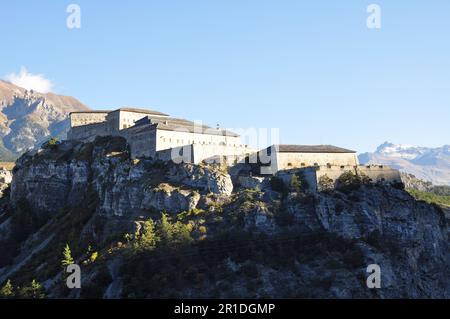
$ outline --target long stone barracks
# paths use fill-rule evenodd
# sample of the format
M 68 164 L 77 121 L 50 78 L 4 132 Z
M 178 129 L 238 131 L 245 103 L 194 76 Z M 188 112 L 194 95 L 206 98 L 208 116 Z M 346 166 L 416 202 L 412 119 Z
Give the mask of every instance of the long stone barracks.
M 242 143 L 241 138 L 238 134 L 218 127 L 214 128 L 188 120 L 171 117 L 167 114 L 153 110 L 130 108 L 122 108 L 111 111 L 91 111 L 71 112 L 70 117 L 70 128 L 67 139 L 92 141 L 99 136 L 122 136 L 127 140 L 132 158 L 148 157 L 165 161 L 184 162 L 198 164 L 203 162 L 224 164 L 232 166 L 239 164 L 248 164 L 259 167 L 261 175 L 273 175 L 281 172 L 302 169 L 316 183 L 310 183 L 316 186 L 323 173 L 330 177 L 334 180 L 347 171 L 369 175 L 373 181 L 398 183 L 400 176 L 397 171 L 385 166 L 364 167 L 360 165 L 355 151 L 329 145 L 273 145 L 265 149 L 259 150 L 254 149 Z
M 222 163 L 233 164 L 243 161 L 256 151 L 241 142 L 240 136 L 233 132 L 219 128 L 214 128 L 198 123 L 183 119 L 173 118 L 166 114 L 157 111 L 132 108 L 122 108 L 112 111 L 93 111 L 71 112 L 70 117 L 70 128 L 67 139 L 92 141 L 98 136 L 122 136 L 128 141 L 132 158 L 149 157 L 165 160 L 182 161 L 197 164 L 206 161 L 214 163 Z

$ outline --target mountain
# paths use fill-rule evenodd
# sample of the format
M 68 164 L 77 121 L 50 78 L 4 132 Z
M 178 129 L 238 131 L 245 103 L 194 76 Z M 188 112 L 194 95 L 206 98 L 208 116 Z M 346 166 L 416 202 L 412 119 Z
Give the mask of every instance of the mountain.
M 67 132 L 69 127 L 68 114 L 71 111 L 82 110 L 88 110 L 88 107 L 72 97 L 57 95 L 52 93 L 42 94 L 31 90 L 27 90 L 5 81 L 0 80 L 0 161 L 12 161 L 28 149 L 38 146 L 43 142 L 51 137 L 63 138 Z
M 431 148 L 409 145 L 398 145 L 387 142 L 379 146 L 375 152 L 371 153 L 366 153 L 359 155 L 359 159 L 362 164 L 384 164 L 400 170 L 405 173 L 412 174 L 419 179 L 431 182 L 436 185 L 446 185 L 450 186 L 450 145 L 446 145 L 438 148 Z
M 11 186 L 0 200 L 0 288 L 0 297 L 32 298 L 39 295 L 54 298 L 234 298 L 450 298 L 449 220 L 439 206 L 416 200 L 400 187 L 355 183 L 332 191 L 311 193 L 299 186 L 276 177 L 249 175 L 245 165 L 229 168 L 211 165 L 176 164 L 145 159 L 135 160 L 130 157 L 125 139 L 118 137 L 101 137 L 90 143 L 66 141 L 24 154 L 17 161 Z M 67 289 L 63 265 L 75 261 L 81 268 L 81 289 Z M 381 266 L 381 289 L 367 289 L 367 266 L 373 264 Z

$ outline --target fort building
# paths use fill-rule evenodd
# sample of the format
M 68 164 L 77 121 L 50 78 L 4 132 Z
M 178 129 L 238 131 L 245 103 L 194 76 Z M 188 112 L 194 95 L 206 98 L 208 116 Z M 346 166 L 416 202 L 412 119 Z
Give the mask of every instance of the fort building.
M 197 163 L 207 160 L 217 162 L 226 159 L 228 163 L 235 163 L 243 160 L 255 151 L 242 143 L 239 135 L 233 132 L 219 128 L 215 128 L 183 119 L 173 118 L 166 114 L 157 111 L 132 108 L 121 108 L 113 111 L 91 111 L 71 112 L 70 117 L 71 128 L 68 133 L 68 139 L 92 141 L 98 136 L 122 136 L 127 139 L 133 158 L 142 157 L 149 157 L 165 159 L 173 159 L 173 155 L 180 156 L 182 160 Z
M 280 175 L 289 177 L 292 172 L 301 170 L 313 189 L 319 189 L 321 179 L 326 175 L 328 181 L 336 182 L 342 174 L 349 171 L 358 175 L 363 175 L 375 182 L 397 183 L 401 181 L 399 172 L 386 166 L 360 166 L 355 151 L 329 145 L 273 145 L 260 151 L 242 144 L 240 135 L 218 127 L 214 128 L 188 120 L 171 117 L 167 114 L 153 110 L 132 108 L 127 107 L 109 111 L 79 111 L 70 113 L 70 128 L 67 139 L 91 141 L 98 136 L 121 136 L 125 138 L 129 146 L 132 158 L 148 157 L 165 161 L 186 162 L 197 164 L 203 162 L 233 165 L 239 163 L 257 164 L 261 175 Z
M 355 151 L 350 150 L 330 145 L 272 145 L 258 153 L 259 162 L 268 169 L 275 173 L 281 170 L 286 170 L 314 166 L 355 166 L 359 165 L 358 159 Z
M 326 165 L 324 166 L 313 166 L 296 169 L 282 171 L 277 174 L 287 185 L 291 182 L 292 176 L 300 174 L 304 179 L 309 190 L 313 192 L 325 190 L 325 188 L 329 189 L 333 189 L 337 187 L 339 183 L 339 178 L 344 174 L 349 172 L 372 184 L 399 185 L 402 183 L 401 175 L 399 171 L 384 165 L 369 165 L 347 166 Z

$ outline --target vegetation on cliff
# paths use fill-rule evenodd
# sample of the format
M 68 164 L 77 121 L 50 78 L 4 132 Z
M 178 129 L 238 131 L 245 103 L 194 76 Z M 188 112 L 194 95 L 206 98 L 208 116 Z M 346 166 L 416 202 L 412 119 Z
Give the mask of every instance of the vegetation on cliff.
M 402 189 L 380 185 L 369 185 L 351 176 L 343 177 L 339 189 L 313 193 L 308 192 L 302 176 L 294 174 L 288 183 L 277 177 L 261 177 L 256 188 L 243 187 L 235 181 L 254 178 L 238 172 L 231 177 L 222 167 L 168 164 L 148 159 L 130 160 L 126 144 L 119 138 L 103 138 L 91 143 L 62 143 L 40 151 L 24 155 L 17 163 L 9 197 L 0 199 L 0 296 L 6 298 L 165 298 L 171 297 L 190 298 L 216 297 L 221 298 L 296 298 L 373 298 L 444 298 L 449 297 L 448 255 L 448 222 L 440 208 L 415 199 Z M 82 288 L 69 290 L 65 285 L 64 266 L 73 262 L 81 266 L 82 274 Z M 374 262 L 383 268 L 383 290 L 369 290 L 366 285 L 366 267 Z

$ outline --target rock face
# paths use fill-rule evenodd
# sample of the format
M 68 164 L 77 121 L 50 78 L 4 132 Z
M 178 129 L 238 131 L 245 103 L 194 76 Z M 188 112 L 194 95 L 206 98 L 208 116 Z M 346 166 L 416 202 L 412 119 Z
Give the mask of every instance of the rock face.
M 79 142 L 67 141 L 58 145 L 56 149 L 50 149 L 27 153 L 18 160 L 11 188 L 11 204 L 16 205 L 25 198 L 35 213 L 48 217 L 58 213 L 66 207 L 75 205 L 89 191 L 94 193 L 99 202 L 97 212 L 105 216 L 124 216 L 131 218 L 138 216 L 146 216 L 153 211 L 165 211 L 174 213 L 195 209 L 200 198 L 199 192 L 230 195 L 233 189 L 230 176 L 216 168 L 195 166 L 189 164 L 173 165 L 151 160 L 134 161 L 129 158 L 125 139 L 118 137 L 112 138 L 99 138 L 93 143 L 83 144 Z
M 179 183 L 197 189 L 202 189 L 202 190 L 218 194 L 231 195 L 233 188 L 233 184 L 230 176 L 227 172 L 216 169 L 213 170 L 209 167 L 200 167 L 196 165 L 188 164 L 183 164 L 178 166 L 173 166 L 170 172 L 169 179 L 172 182 Z
M 217 297 L 222 298 L 450 298 L 449 221 L 440 207 L 417 201 L 403 190 L 381 185 L 362 185 L 313 194 L 294 188 L 278 188 L 269 178 L 237 174 L 233 181 L 225 168 L 214 166 L 165 163 L 149 159 L 131 160 L 125 140 L 119 137 L 103 137 L 91 143 L 69 141 L 25 153 L 16 163 L 9 197 L 0 198 L 0 287 L 8 279 L 21 286 L 34 278 L 42 282 L 49 297 L 164 298 L 170 297 L 191 298 Z M 75 260 L 83 266 L 83 289 L 77 294 L 61 290 L 61 252 L 66 242 L 70 243 Z M 146 253 L 138 249 L 138 240 L 150 218 L 156 228 L 154 236 L 161 236 Z M 381 267 L 382 288 L 374 290 L 366 288 L 367 266 L 375 263 Z M 171 231 L 162 221 L 161 212 L 166 212 L 173 224 Z M 88 247 L 94 247 L 101 261 L 96 261 Z
M 26 90 L 10 83 L 0 80 L 0 159 L 3 161 L 8 161 L 20 155 L 28 149 L 38 146 L 50 137 L 64 138 L 69 128 L 68 114 L 72 111 L 81 110 L 87 110 L 87 107 L 72 97 L 60 96 L 52 93 L 44 94 Z

